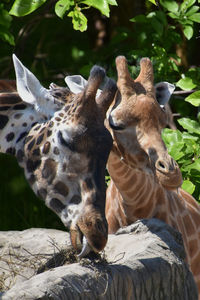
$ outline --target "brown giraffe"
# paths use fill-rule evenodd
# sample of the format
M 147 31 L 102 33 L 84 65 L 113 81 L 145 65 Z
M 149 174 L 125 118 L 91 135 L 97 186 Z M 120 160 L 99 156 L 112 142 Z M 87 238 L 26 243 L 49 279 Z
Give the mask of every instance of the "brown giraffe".
M 1 80 L 0 78 L 0 92 L 16 92 L 16 81 L 14 80 Z
M 139 76 L 134 80 L 130 77 L 125 57 L 119 56 L 116 60 L 116 64 L 118 76 L 117 86 L 119 90 L 116 95 L 115 100 L 115 104 L 109 115 L 109 123 L 114 141 L 113 147 L 110 154 L 108 162 L 108 170 L 112 179 L 107 190 L 106 207 L 106 217 L 108 222 L 110 234 L 116 232 L 119 228 L 130 224 L 141 218 L 158 218 L 172 226 L 181 232 L 183 237 L 188 263 L 192 271 L 200 293 L 200 208 L 194 198 L 180 188 L 182 181 L 181 174 L 177 164 L 169 155 L 161 137 L 161 130 L 166 126 L 165 117 L 165 112 L 159 105 L 156 99 L 153 84 L 153 69 L 151 61 L 147 58 L 143 58 L 140 63 L 141 68 Z
M 18 93 L 0 93 L 0 152 L 8 153 L 16 156 L 19 164 L 24 170 L 25 176 L 34 192 L 44 201 L 46 205 L 58 215 L 66 227 L 70 228 L 72 245 L 77 249 L 83 244 L 83 248 L 80 257 L 84 256 L 91 250 L 98 252 L 106 246 L 108 231 L 105 216 L 105 194 L 106 190 L 105 179 L 105 167 L 112 144 L 111 135 L 104 125 L 105 113 L 116 92 L 116 86 L 113 80 L 108 81 L 98 101 L 95 100 L 97 90 L 105 75 L 105 70 L 95 65 L 91 70 L 88 83 L 83 92 L 75 95 L 66 88 L 61 88 L 51 83 L 50 89 L 45 89 L 31 72 L 14 56 L 14 61 Z

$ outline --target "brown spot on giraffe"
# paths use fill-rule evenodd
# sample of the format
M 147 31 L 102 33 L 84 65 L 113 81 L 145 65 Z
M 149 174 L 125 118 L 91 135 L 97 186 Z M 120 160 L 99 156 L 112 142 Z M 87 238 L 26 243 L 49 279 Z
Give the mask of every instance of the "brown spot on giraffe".
M 61 181 L 59 181 L 55 183 L 54 187 L 54 191 L 60 194 L 65 197 L 67 196 L 69 192 L 69 188 Z
M 48 154 L 49 151 L 51 146 L 50 142 L 46 142 L 43 147 L 42 153 L 47 154 Z
M 53 159 L 49 158 L 45 160 L 44 163 L 42 171 L 42 177 L 48 181 L 48 184 L 52 183 L 52 182 L 54 179 L 56 175 L 57 169 L 57 161 L 56 163 Z

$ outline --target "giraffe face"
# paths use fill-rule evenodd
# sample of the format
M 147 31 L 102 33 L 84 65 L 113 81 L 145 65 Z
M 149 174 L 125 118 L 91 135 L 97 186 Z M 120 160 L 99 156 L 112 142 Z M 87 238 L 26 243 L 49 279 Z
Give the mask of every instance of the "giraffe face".
M 83 240 L 85 245 L 80 255 L 83 256 L 90 250 L 97 252 L 101 251 L 106 245 L 108 232 L 107 227 L 107 222 L 105 216 L 105 192 L 106 188 L 105 179 L 105 171 L 107 159 L 112 146 L 112 138 L 109 132 L 104 125 L 105 113 L 113 99 L 116 91 L 116 86 L 113 80 L 109 80 L 100 96 L 96 99 L 96 94 L 99 86 L 105 76 L 105 71 L 101 67 L 95 66 L 92 68 L 88 82 L 84 90 L 80 93 L 75 95 L 67 89 L 51 84 L 49 91 L 42 87 L 36 78 L 17 60 L 18 73 L 16 70 L 18 91 L 23 100 L 27 102 L 27 106 L 32 107 L 38 116 L 38 122 L 30 128 L 24 139 L 22 147 L 17 153 L 18 161 L 20 160 L 25 172 L 25 175 L 29 183 L 36 194 L 45 201 L 46 205 L 58 215 L 66 226 L 70 228 L 72 245 L 79 251 L 82 246 Z M 45 108 L 45 101 L 48 103 Z M 42 93 L 38 93 L 38 88 Z
M 166 113 L 156 100 L 155 90 L 153 84 L 153 68 L 151 62 L 148 58 L 143 58 L 140 63 L 141 69 L 139 76 L 136 80 L 132 80 L 130 75 L 125 57 L 117 57 L 116 62 L 118 77 L 118 81 L 117 85 L 119 90 L 115 100 L 115 104 L 109 116 L 109 123 L 117 139 L 130 154 L 142 150 L 148 155 L 150 163 L 156 173 L 157 177 L 162 184 L 170 188 L 172 188 L 180 186 L 182 182 L 182 176 L 177 164 L 169 155 L 162 139 L 161 134 L 162 129 L 166 126 Z

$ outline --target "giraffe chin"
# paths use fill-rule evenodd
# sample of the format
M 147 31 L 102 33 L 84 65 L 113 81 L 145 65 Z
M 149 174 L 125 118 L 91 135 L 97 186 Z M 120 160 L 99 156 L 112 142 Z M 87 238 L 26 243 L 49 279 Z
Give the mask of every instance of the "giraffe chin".
M 156 175 L 160 184 L 161 184 L 166 188 L 171 190 L 179 188 L 182 184 L 182 176 L 181 172 L 179 168 L 176 168 L 173 172 L 169 172 L 167 173 L 161 172 L 161 171 L 156 169 Z

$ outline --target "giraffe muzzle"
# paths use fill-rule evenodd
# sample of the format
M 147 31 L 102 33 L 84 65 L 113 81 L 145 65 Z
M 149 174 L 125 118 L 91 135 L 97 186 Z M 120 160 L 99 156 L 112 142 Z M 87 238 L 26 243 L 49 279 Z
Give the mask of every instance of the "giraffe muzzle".
M 156 175 L 160 183 L 164 186 L 169 189 L 172 189 L 180 187 L 182 183 L 182 175 L 177 163 L 172 159 L 168 162 L 168 161 L 161 160 L 157 160 L 155 164 L 156 171 Z
M 114 121 L 111 115 L 109 117 L 109 125 L 111 128 L 112 129 L 116 131 L 124 130 L 125 128 L 123 124 L 118 124 L 115 122 Z
M 71 243 L 75 250 L 80 253 L 77 255 L 80 259 L 86 256 L 91 252 L 93 252 L 97 253 L 103 250 L 107 242 L 108 233 L 107 222 L 105 223 L 107 224 L 101 224 L 102 222 L 98 220 L 92 224 L 84 223 L 80 222 L 79 226 L 77 221 L 77 224 L 71 226 L 70 231 Z

